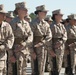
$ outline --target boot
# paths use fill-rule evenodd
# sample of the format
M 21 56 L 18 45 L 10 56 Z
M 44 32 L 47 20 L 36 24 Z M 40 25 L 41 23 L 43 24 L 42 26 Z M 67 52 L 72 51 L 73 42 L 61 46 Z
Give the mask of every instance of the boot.
M 69 70 L 67 74 L 68 75 L 74 75 L 72 69 L 73 68 L 69 68 Z
M 57 71 L 53 71 L 53 74 L 55 75 L 59 75 L 59 72 Z

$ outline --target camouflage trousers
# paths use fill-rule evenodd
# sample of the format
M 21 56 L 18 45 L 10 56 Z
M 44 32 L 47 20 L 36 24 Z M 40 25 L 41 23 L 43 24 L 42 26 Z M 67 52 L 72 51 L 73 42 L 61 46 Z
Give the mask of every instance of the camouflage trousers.
M 10 60 L 13 55 L 12 49 L 10 49 L 7 53 L 7 75 L 16 75 L 16 65 L 15 64 L 17 63 L 12 63 L 11 60 Z
M 47 54 L 47 55 L 45 67 L 45 72 L 47 72 L 51 70 L 51 65 L 50 64 L 51 60 L 50 59 L 50 55 L 48 51 Z
M 26 75 L 26 54 L 25 56 L 22 52 L 18 52 L 17 54 L 16 52 L 17 64 L 17 75 Z
M 67 56 L 67 55 L 68 54 L 64 53 L 63 61 L 65 69 L 68 65 Z
M 76 73 L 76 47 L 70 47 L 70 51 L 71 59 L 71 67 L 74 73 Z
M 9 75 L 13 75 L 13 65 L 9 60 L 8 62 L 8 72 L 7 70 L 8 74 Z
M 63 60 L 63 67 L 67 68 L 70 64 L 70 53 L 69 55 L 70 51 L 69 53 L 69 47 L 67 41 L 65 44 L 65 48 Z
M 2 52 L 4 53 L 0 53 L 0 75 L 6 75 L 7 73 L 7 65 L 6 64 L 7 56 L 6 52 Z
M 38 47 L 40 48 L 35 48 L 36 56 L 36 60 L 33 60 L 32 58 L 32 74 L 35 75 L 44 75 L 45 67 L 46 60 L 47 54 L 47 49 L 46 51 L 44 47 Z
M 6 73 L 6 60 L 0 60 L 0 75 L 6 75 L 7 71 Z
M 57 68 L 57 71 L 59 73 L 61 71 L 61 68 L 62 68 L 62 63 L 63 63 L 63 56 L 64 56 L 65 44 L 63 43 L 63 41 L 59 41 L 61 44 L 59 47 L 56 48 L 55 46 L 56 46 L 57 44 L 56 44 L 57 42 L 54 42 L 54 44 L 53 44 L 53 49 L 54 49 L 56 56 L 55 58 L 55 61 L 54 61 L 53 57 L 51 60 L 52 60 L 52 64 L 53 64 L 53 66 L 51 67 L 53 71 L 53 69 L 55 69 L 55 67 Z M 56 62 L 54 63 L 54 62 Z M 54 64 L 56 64 L 54 65 Z M 54 61 L 54 62 L 53 61 Z M 56 65 L 56 66 L 55 66 Z

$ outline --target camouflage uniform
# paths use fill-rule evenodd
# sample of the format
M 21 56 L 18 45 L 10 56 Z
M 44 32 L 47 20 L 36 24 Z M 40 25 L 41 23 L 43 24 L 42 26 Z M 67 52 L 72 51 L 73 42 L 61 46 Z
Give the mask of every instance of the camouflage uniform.
M 68 44 L 67 40 L 65 44 L 65 49 L 63 61 L 63 66 L 65 69 L 65 75 L 66 75 L 69 70 L 70 66 L 70 62 L 71 64 L 70 59 L 70 54 Z M 69 27 L 69 25 L 64 25 L 66 29 L 66 31 Z M 69 24 L 69 23 L 68 22 L 68 24 Z
M 51 58 L 48 53 L 47 56 L 45 68 L 45 72 L 47 72 L 51 70 L 52 64 L 50 65 L 51 60 L 49 59 Z M 46 16 L 45 21 L 50 25 L 51 25 L 53 21 L 51 17 L 52 16 Z
M 52 43 L 53 47 L 52 45 L 54 51 L 56 55 L 56 57 L 54 58 L 52 58 L 53 64 L 53 69 L 52 69 L 54 72 L 54 69 L 56 73 L 54 74 L 59 75 L 59 73 L 62 67 L 63 58 L 65 47 L 66 46 L 64 46 L 67 39 L 67 33 L 65 28 L 63 24 L 60 23 L 58 24 L 54 21 L 52 24 L 51 26 L 50 24 L 53 36 Z M 58 14 L 62 15 L 62 12 L 61 14 L 60 9 L 58 10 L 53 11 L 53 14 Z M 58 45 L 59 45 L 59 46 L 58 47 Z
M 9 23 L 10 23 L 13 18 L 14 18 L 13 11 L 8 11 L 8 13 L 6 13 L 6 17 L 5 21 Z
M 3 73 L 6 69 L 6 63 L 7 57 L 6 50 L 8 50 L 8 54 L 9 52 L 11 56 L 12 55 L 12 51 L 8 49 L 11 49 L 13 45 L 14 41 L 14 36 L 11 28 L 9 24 L 5 22 L 2 22 L 2 26 L 1 26 L 0 31 L 1 33 L 0 34 L 1 38 L 0 36 L 1 44 L 2 42 L 4 43 L 0 45 L 0 51 L 1 49 L 0 54 L 0 73 L 2 72 L 2 74 L 1 73 L 0 75 L 7 75 L 5 74 L 7 73 Z
M 31 58 L 30 55 L 31 57 L 30 51 L 31 50 L 27 50 L 26 61 L 27 64 L 31 62 Z M 31 21 L 31 17 L 28 15 L 24 17 L 25 21 L 27 21 L 30 25 Z
M 39 42 L 43 43 L 43 45 L 37 48 L 34 48 L 34 52 L 36 53 L 36 57 L 37 61 L 36 62 L 36 66 L 32 68 L 34 74 L 32 75 L 44 75 L 45 65 L 46 62 L 47 50 L 49 50 L 47 51 L 51 50 L 51 44 L 50 40 L 52 39 L 52 36 L 49 24 L 43 20 L 42 22 L 38 19 L 40 18 L 36 18 L 33 22 L 32 20 L 31 27 L 33 31 L 34 37 L 34 42 L 33 40 L 34 45 L 38 44 Z M 33 60 L 34 66 L 35 64 Z
M 0 73 L 2 72 L 2 74 L 1 73 L 0 75 L 3 75 L 6 73 L 3 73 L 5 71 L 6 67 L 6 63 L 7 57 L 6 50 L 8 50 L 8 53 L 12 54 L 12 51 L 8 49 L 11 49 L 13 45 L 14 40 L 14 36 L 11 28 L 9 24 L 5 22 L 2 22 L 2 25 L 0 29 L 1 33 L 0 34 L 1 38 L 0 36 L 0 40 L 1 44 L 2 42 L 4 43 L 0 45 L 0 51 L 1 49 L 0 54 Z M 9 34 L 8 35 L 8 33 L 9 33 Z M 3 35 L 1 35 L 1 34 L 2 34 Z M 7 38 L 6 39 L 6 37 L 7 37 Z
M 76 26 L 74 25 L 69 24 L 68 28 L 67 29 L 68 40 L 67 41 L 70 51 L 71 62 L 69 63 L 71 63 L 70 67 L 71 66 L 72 73 L 76 72 Z M 70 19 L 73 19 L 71 20 L 75 19 L 76 21 L 76 15 L 75 14 L 71 14 L 73 15 L 70 15 Z M 74 44 L 74 46 L 71 46 L 71 44 Z
M 65 47 L 64 47 L 66 39 L 67 39 L 67 36 L 66 31 L 64 27 L 61 23 L 58 25 L 55 23 L 54 22 L 51 26 L 52 34 L 54 34 L 53 37 L 53 48 L 57 56 L 56 57 L 56 62 L 58 71 L 59 73 L 62 67 L 62 64 L 64 52 Z M 55 48 L 55 47 L 59 41 L 60 45 L 61 44 L 58 48 Z M 60 24 L 60 28 L 59 27 Z M 61 30 L 59 29 L 61 28 Z
M 33 35 L 33 34 L 29 25 L 29 23 L 24 20 L 22 21 L 18 18 L 20 17 L 16 17 L 16 18 L 12 20 L 11 25 L 12 26 L 15 38 L 14 49 L 15 49 L 20 45 L 24 46 L 23 47 L 20 51 L 15 53 L 17 61 L 17 71 L 18 75 L 26 75 L 26 69 L 25 71 L 26 65 L 26 56 L 28 48 L 31 48 L 32 47 Z
M 6 65 L 7 55 L 6 51 L 8 51 L 8 54 L 9 52 L 12 56 L 12 51 L 10 49 L 12 48 L 14 41 L 14 37 L 11 26 L 6 22 L 2 21 L 2 24 L 0 26 L 0 75 L 6 75 Z M 6 12 L 2 9 L 4 9 L 2 4 L 1 6 L 0 4 L 0 13 L 1 13 L 5 14 Z
M 13 75 L 13 70 L 12 72 L 13 67 L 12 69 L 12 64 L 10 60 L 11 56 L 10 52 L 7 52 L 7 75 Z M 14 18 L 13 13 L 13 11 L 8 11 L 10 12 L 6 13 L 6 20 L 5 21 L 9 23 L 10 23 L 13 18 Z M 12 54 L 13 54 L 13 53 L 12 52 Z
M 28 15 L 24 17 L 25 20 L 30 23 L 31 21 L 31 17 Z
M 46 22 L 50 25 L 51 25 L 53 21 L 51 17 L 52 16 L 47 16 L 45 19 Z

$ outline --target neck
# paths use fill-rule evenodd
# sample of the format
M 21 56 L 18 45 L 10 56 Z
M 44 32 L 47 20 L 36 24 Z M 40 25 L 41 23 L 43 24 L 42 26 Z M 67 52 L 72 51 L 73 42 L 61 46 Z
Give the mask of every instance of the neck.
M 74 24 L 71 24 L 71 26 L 74 26 Z
M 2 23 L 2 21 L 0 21 L 0 26 Z
M 44 18 L 38 17 L 41 22 L 43 19 Z
M 59 22 L 61 21 L 56 21 L 57 24 L 61 23 Z
M 73 26 L 76 24 L 70 23 L 72 27 Z
M 24 20 L 24 17 L 23 16 L 19 16 L 20 20 Z

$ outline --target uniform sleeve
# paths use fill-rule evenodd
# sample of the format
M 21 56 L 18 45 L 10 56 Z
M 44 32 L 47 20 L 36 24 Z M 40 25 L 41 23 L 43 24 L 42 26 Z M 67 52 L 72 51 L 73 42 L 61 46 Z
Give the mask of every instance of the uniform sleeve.
M 35 21 L 34 23 L 33 20 L 30 24 L 31 29 L 33 33 L 33 37 L 34 36 L 34 32 L 36 29 Z M 34 52 L 34 48 L 31 48 L 31 51 L 29 52 L 33 53 Z M 32 44 L 33 44 L 33 43 L 32 42 Z
M 64 42 L 67 40 L 67 32 L 64 26 L 63 27 L 63 32 L 64 30 L 63 38 L 62 38 Z
M 36 27 L 35 22 L 31 22 L 30 24 L 31 30 L 32 28 L 33 33 L 33 35 L 36 29 Z
M 14 43 L 14 36 L 13 31 L 10 25 L 8 31 L 8 36 L 6 42 L 6 48 L 11 49 Z
M 52 50 L 52 33 L 49 25 L 48 24 L 46 36 L 44 40 L 41 41 L 44 45 L 48 47 L 49 50 Z
M 5 38 L 4 42 L 1 46 L 0 44 L 0 49 L 1 51 L 6 50 L 12 54 L 12 51 L 10 49 L 12 48 L 14 41 L 14 37 L 11 26 L 9 25 L 8 25 L 7 29 L 8 35 L 7 33 L 7 38 Z
M 6 43 L 6 49 L 8 49 L 8 53 L 11 57 L 13 54 L 12 49 L 14 42 L 14 36 L 13 31 L 11 27 L 12 26 L 9 26 L 8 37 Z
M 28 23 L 28 34 L 27 32 L 28 36 L 27 40 L 22 43 L 23 46 L 28 46 L 29 48 L 32 47 L 33 43 L 33 33 L 30 26 L 29 25 Z

